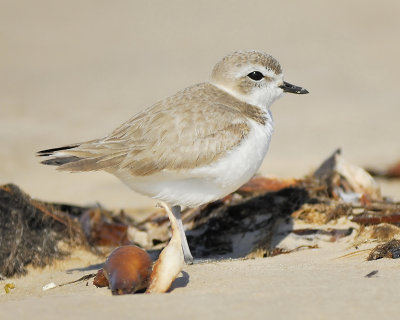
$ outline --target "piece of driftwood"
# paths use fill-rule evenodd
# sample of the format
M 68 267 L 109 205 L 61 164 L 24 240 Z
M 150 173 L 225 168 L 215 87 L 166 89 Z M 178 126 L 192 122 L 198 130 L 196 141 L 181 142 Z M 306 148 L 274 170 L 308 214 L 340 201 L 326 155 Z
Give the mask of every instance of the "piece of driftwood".
M 397 204 L 387 205 L 389 204 L 383 204 L 380 210 L 372 211 L 365 207 L 365 213 L 355 216 L 351 219 L 352 221 L 362 225 L 374 225 L 382 223 L 400 224 L 400 206 Z

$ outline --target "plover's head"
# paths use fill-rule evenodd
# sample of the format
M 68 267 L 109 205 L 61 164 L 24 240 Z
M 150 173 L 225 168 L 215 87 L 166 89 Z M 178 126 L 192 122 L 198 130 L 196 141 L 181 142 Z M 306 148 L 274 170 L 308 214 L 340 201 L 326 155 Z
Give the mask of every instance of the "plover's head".
M 282 69 L 278 61 L 270 55 L 260 51 L 237 51 L 225 57 L 214 66 L 211 77 L 211 83 L 228 92 L 237 98 L 243 101 L 263 108 L 267 108 L 278 98 L 285 92 L 300 94 L 309 93 L 306 89 L 292 85 L 284 81 Z

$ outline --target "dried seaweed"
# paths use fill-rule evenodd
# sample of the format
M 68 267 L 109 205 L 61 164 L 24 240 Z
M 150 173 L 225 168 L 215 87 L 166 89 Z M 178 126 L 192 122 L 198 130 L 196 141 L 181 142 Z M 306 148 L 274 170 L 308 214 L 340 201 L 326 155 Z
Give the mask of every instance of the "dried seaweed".
M 334 242 L 338 240 L 339 239 L 346 237 L 352 234 L 353 230 L 353 228 L 349 227 L 351 228 L 341 229 L 334 229 L 330 228 L 327 230 L 316 229 L 312 228 L 298 229 L 292 231 L 292 233 L 301 236 L 326 236 L 329 240 L 330 242 Z
M 379 245 L 374 248 L 369 255 L 367 259 L 368 261 L 375 260 L 383 258 L 391 258 L 395 259 L 400 258 L 400 240 L 398 240 L 394 239 L 384 244 Z
M 58 287 L 61 287 L 67 285 L 74 284 L 80 282 L 86 281 L 96 277 L 97 273 L 91 273 L 83 276 L 76 280 L 71 281 L 58 285 Z
M 194 218 L 192 229 L 187 232 L 188 241 L 195 256 L 204 258 L 217 257 L 226 257 L 235 258 L 247 256 L 256 251 L 258 256 L 264 256 L 268 255 L 274 246 L 272 242 L 274 231 L 279 223 L 285 220 L 290 224 L 290 215 L 309 200 L 308 193 L 305 189 L 296 187 L 289 187 L 276 192 L 272 192 L 262 195 L 254 197 L 247 197 L 235 203 L 214 202 L 201 210 L 198 216 Z
M 397 161 L 397 162 L 390 166 L 386 169 L 380 169 L 368 168 L 367 170 L 371 175 L 375 177 L 379 177 L 387 179 L 399 179 L 400 177 L 400 161 Z
M 51 206 L 39 201 L 33 200 L 16 186 L 12 184 L 0 186 L 0 217 L 1 221 L 0 226 L 0 272 L 2 276 L 9 277 L 15 275 L 22 275 L 26 274 L 26 266 L 29 264 L 35 267 L 42 267 L 53 262 L 54 259 L 59 259 L 65 257 L 68 253 L 64 250 L 60 249 L 58 242 L 62 240 L 68 244 L 83 244 L 85 240 L 80 231 L 81 229 L 78 222 L 70 218 L 69 215 L 61 211 L 52 210 Z
M 64 258 L 69 255 L 69 250 L 75 247 L 80 246 L 97 253 L 101 253 L 98 246 L 108 246 L 113 247 L 129 243 L 127 235 L 128 225 L 133 222 L 121 212 L 117 215 L 98 207 L 83 207 L 65 204 L 50 203 L 32 199 L 15 185 L 9 184 L 0 186 L 0 275 L 6 277 L 25 275 L 27 271 L 26 266 L 41 267 L 52 264 L 55 260 Z M 61 246 L 61 242 L 66 245 Z
M 274 256 L 285 254 L 287 254 L 303 250 L 308 249 L 317 249 L 319 248 L 318 245 L 302 245 L 290 250 L 286 249 L 277 247 L 273 249 L 269 256 L 273 257 Z

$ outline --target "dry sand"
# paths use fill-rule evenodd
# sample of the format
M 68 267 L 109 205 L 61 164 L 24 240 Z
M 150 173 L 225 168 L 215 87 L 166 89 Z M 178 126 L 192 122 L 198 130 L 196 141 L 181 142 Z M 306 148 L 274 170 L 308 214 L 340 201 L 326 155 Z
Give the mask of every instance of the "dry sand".
M 306 87 L 311 93 L 305 96 L 288 95 L 275 103 L 272 109 L 277 126 L 269 153 L 261 169 L 264 174 L 286 177 L 305 175 L 338 147 L 342 147 L 346 158 L 355 164 L 382 167 L 394 162 L 400 157 L 398 120 L 400 116 L 398 85 L 400 44 L 398 40 L 400 1 L 303 1 L 299 2 L 233 1 L 115 1 L 23 1 L 1 0 L 0 5 L 0 161 L 0 183 L 14 182 L 35 197 L 50 201 L 63 201 L 81 204 L 98 202 L 110 208 L 134 208 L 152 205 L 152 201 L 133 193 L 115 178 L 104 173 L 73 174 L 59 173 L 48 167 L 40 166 L 33 153 L 38 150 L 102 136 L 140 110 L 188 85 L 206 80 L 214 63 L 225 54 L 237 49 L 261 49 L 273 54 L 283 65 L 287 81 Z M 82 284 L 59 288 L 43 293 L 40 288 L 47 282 L 74 279 L 88 271 L 66 272 L 68 268 L 82 268 L 98 262 L 94 257 L 83 256 L 50 270 L 32 272 L 29 276 L 15 281 L 17 286 L 10 295 L 0 295 L 1 317 L 40 319 L 103 318 L 113 317 L 160 318 L 184 317 L 199 318 L 243 317 L 285 319 L 292 318 L 341 319 L 398 317 L 399 261 L 365 262 L 362 256 L 345 259 L 333 259 L 351 250 L 343 244 L 266 259 L 199 264 L 185 268 L 190 277 L 188 284 L 166 295 L 110 297 L 109 291 Z M 400 199 L 399 182 L 383 183 L 383 193 Z M 369 279 L 363 276 L 374 269 L 379 269 L 378 277 Z
M 92 281 L 69 285 L 43 292 L 41 287 L 50 282 L 61 283 L 78 279 L 82 275 L 94 272 L 99 265 L 85 267 L 80 259 L 64 264 L 60 264 L 56 271 L 33 271 L 28 277 L 15 280 L 16 287 L 11 294 L 0 296 L 2 314 L 17 319 L 85 319 L 89 318 L 106 319 L 119 317 L 141 319 L 222 319 L 226 318 L 241 319 L 248 317 L 253 319 L 374 319 L 378 318 L 387 319 L 398 317 L 398 285 L 400 280 L 399 261 L 386 259 L 370 262 L 365 261 L 366 254 L 340 258 L 344 254 L 356 251 L 344 243 L 327 244 L 323 248 L 303 251 L 265 259 L 225 261 L 213 263 L 202 263 L 185 267 L 183 276 L 177 279 L 171 293 L 162 295 L 135 295 L 112 297 L 108 289 L 93 287 Z M 378 270 L 377 274 L 370 278 L 364 277 L 373 270 Z

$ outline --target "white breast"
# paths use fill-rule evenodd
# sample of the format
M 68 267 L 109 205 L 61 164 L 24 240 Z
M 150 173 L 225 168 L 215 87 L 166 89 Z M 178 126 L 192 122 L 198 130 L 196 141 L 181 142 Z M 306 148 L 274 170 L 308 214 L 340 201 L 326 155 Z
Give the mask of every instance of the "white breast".
M 268 149 L 273 130 L 273 120 L 270 111 L 268 111 L 268 117 L 266 125 L 262 125 L 252 120 L 248 120 L 251 128 L 248 136 L 234 149 L 229 152 L 225 157 L 220 159 L 214 163 L 207 166 L 191 169 L 186 171 L 174 172 L 165 170 L 154 175 L 143 177 L 135 177 L 130 175 L 129 172 L 119 171 L 113 173 L 131 188 L 138 192 L 163 201 L 171 205 L 178 205 L 190 207 L 195 207 L 221 198 L 236 190 L 250 179 L 260 167 Z

